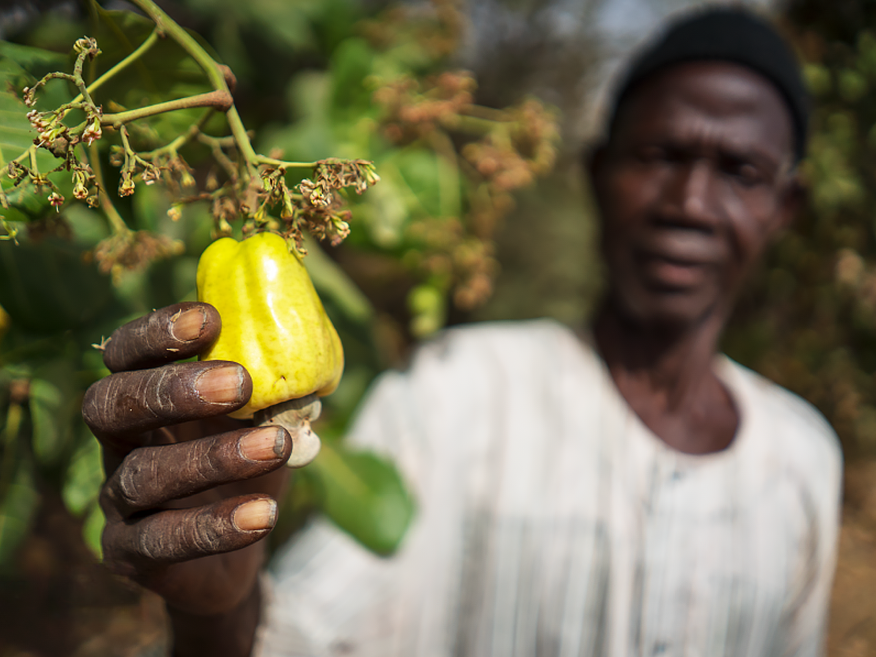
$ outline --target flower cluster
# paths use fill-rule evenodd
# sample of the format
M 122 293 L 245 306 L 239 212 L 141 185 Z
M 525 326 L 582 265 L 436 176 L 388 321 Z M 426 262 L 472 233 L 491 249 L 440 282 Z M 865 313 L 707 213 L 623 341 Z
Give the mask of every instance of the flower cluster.
M 495 130 L 479 141 L 467 144 L 462 150 L 462 155 L 497 192 L 506 192 L 525 187 L 531 184 L 535 178 L 550 171 L 553 167 L 556 157 L 559 133 L 555 119 L 539 101 L 528 100 L 508 111 L 509 119 L 507 130 Z
M 141 269 L 151 261 L 179 253 L 181 244 L 166 237 L 130 229 L 109 195 L 100 198 L 100 190 L 105 188 L 96 148 L 108 131 L 117 142 L 107 146 L 111 166 L 119 167 L 118 196 L 132 196 L 140 183 L 148 186 L 160 182 L 170 194 L 169 218 L 179 219 L 188 203 L 209 202 L 217 235 L 231 234 L 233 221 L 241 221 L 244 235 L 257 230 L 274 230 L 295 242 L 303 253 L 304 231 L 337 244 L 349 234 L 349 210 L 344 209 L 344 189 L 351 188 L 360 194 L 379 180 L 371 161 L 330 159 L 314 163 L 282 162 L 278 153 L 267 157 L 255 153 L 245 128 L 229 116 L 230 135 L 216 137 L 203 132 L 214 111 L 229 112 L 234 103 L 228 90 L 217 90 L 130 109 L 111 107 L 112 114 L 104 115 L 102 107 L 95 104 L 91 93 L 137 58 L 128 57 L 108 69 L 88 87 L 83 77 L 83 64 L 101 53 L 97 41 L 85 36 L 74 43 L 75 62 L 72 73 L 52 72 L 23 91 L 26 117 L 35 135 L 32 146 L 9 163 L 4 172 L 13 180 L 12 188 L 0 188 L 0 204 L 20 203 L 21 196 L 35 189 L 59 215 L 69 196 L 103 210 L 113 234 L 97 246 L 90 256 L 117 282 L 123 272 Z M 167 141 L 146 119 L 163 114 L 196 108 L 208 110 L 186 130 Z M 51 80 L 61 80 L 79 90 L 76 99 L 45 112 L 37 107 L 38 91 Z M 213 167 L 205 170 L 202 186 L 180 152 L 195 143 L 205 147 L 212 153 Z M 160 38 L 169 36 L 179 42 L 181 29 L 164 30 L 172 21 L 158 28 L 131 54 L 142 55 Z M 62 161 L 55 169 L 40 172 L 37 149 L 45 149 Z M 286 182 L 286 169 L 313 166 L 311 176 L 292 186 Z M 73 176 L 72 194 L 61 191 L 49 176 L 63 172 Z M 233 87 L 233 75 L 224 69 L 225 82 Z M 64 123 L 73 115 L 83 120 L 76 125 Z M 3 238 L 15 236 L 2 222 Z
M 114 282 L 118 283 L 123 273 L 129 271 L 139 271 L 155 260 L 181 254 L 184 250 L 184 243 L 162 235 L 157 235 L 147 231 L 127 231 L 110 236 L 99 243 L 92 253 L 100 271 L 112 275 Z
M 287 210 L 280 216 L 286 223 L 285 236 L 293 238 L 299 250 L 303 252 L 303 229 L 320 240 L 327 240 L 333 245 L 338 245 L 350 234 L 349 221 L 351 214 L 349 210 L 343 209 L 343 202 L 339 195 L 342 190 L 352 188 L 359 194 L 363 193 L 368 187 L 377 183 L 379 179 L 372 162 L 364 160 L 343 160 L 332 158 L 315 163 L 313 179 L 305 178 L 297 186 L 299 203 L 289 202 L 297 196 L 291 193 L 286 202 Z
M 350 212 L 344 208 L 344 200 L 340 193 L 349 187 L 360 194 L 379 180 L 372 163 L 364 160 L 327 159 L 315 163 L 312 178 L 306 178 L 292 188 L 286 183 L 286 167 L 265 165 L 260 168 L 258 175 L 241 190 L 228 183 L 211 194 L 213 216 L 217 223 L 217 233 L 222 235 L 231 234 L 231 222 L 243 218 L 243 234 L 266 229 L 276 231 L 293 242 L 300 253 L 305 255 L 304 234 L 309 233 L 319 240 L 326 240 L 335 246 L 348 236 Z
M 392 6 L 381 14 L 377 20 L 363 20 L 361 30 L 365 37 L 376 47 L 384 49 L 394 46 L 405 47 L 409 50 L 418 49 L 426 60 L 441 60 L 458 52 L 459 42 L 466 25 L 466 19 L 462 5 L 458 0 L 432 0 L 428 3 L 409 3 Z
M 556 116 L 539 101 L 529 98 L 511 107 L 499 110 L 475 105 L 476 82 L 469 72 L 458 71 L 441 74 L 420 82 L 408 77 L 384 84 L 374 92 L 373 99 L 382 109 L 382 134 L 394 143 L 417 143 L 432 149 L 459 173 L 461 197 L 460 218 L 449 220 L 445 217 L 422 217 L 410 225 L 407 237 L 415 245 L 405 262 L 408 268 L 427 280 L 443 280 L 442 288 L 449 293 L 455 306 L 463 310 L 471 310 L 485 302 L 492 292 L 493 281 L 498 271 L 492 239 L 504 216 L 514 207 L 513 192 L 532 184 L 536 178 L 550 171 L 555 162 L 559 138 Z M 439 239 L 433 235 L 436 231 L 444 233 Z M 460 230 L 449 230 L 452 225 L 458 226 Z
M 466 228 L 460 220 L 453 217 L 440 220 L 421 220 L 410 222 L 406 232 L 407 242 L 417 247 L 409 249 L 403 264 L 419 273 L 422 278 L 449 281 L 452 285 L 452 297 L 455 305 L 463 311 L 473 310 L 484 303 L 492 295 L 494 279 L 499 269 L 492 242 L 466 234 Z
M 373 95 L 374 102 L 382 108 L 384 113 L 382 121 L 384 135 L 393 142 L 407 142 L 424 137 L 439 127 L 453 129 L 459 122 L 458 117 L 471 107 L 476 83 L 471 73 L 464 71 L 443 73 L 427 80 L 422 84 L 409 76 L 381 86 Z
M 336 191 L 351 187 L 359 194 L 363 193 L 368 187 L 379 181 L 379 177 L 376 173 L 373 163 L 365 160 L 343 160 L 333 158 L 319 161 L 314 169 L 315 182 L 306 178 L 299 183 L 299 190 L 306 200 L 316 208 L 328 208 L 336 202 Z

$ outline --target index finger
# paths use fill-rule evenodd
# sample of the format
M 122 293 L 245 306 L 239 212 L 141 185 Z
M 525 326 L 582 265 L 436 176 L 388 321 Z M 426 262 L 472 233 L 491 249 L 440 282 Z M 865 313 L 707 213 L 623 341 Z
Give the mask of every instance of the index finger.
M 212 305 L 196 302 L 184 302 L 160 309 L 126 324 L 114 331 L 105 345 L 104 362 L 110 371 L 115 372 L 152 368 L 166 363 L 184 359 L 201 353 L 220 334 L 221 320 L 218 312 Z

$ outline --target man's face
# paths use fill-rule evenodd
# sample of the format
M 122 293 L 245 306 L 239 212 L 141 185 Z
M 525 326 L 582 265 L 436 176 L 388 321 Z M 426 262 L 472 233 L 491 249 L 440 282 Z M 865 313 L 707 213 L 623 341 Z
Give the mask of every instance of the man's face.
M 796 205 L 798 184 L 790 172 L 793 163 L 792 122 L 778 91 L 766 80 L 742 66 L 720 62 L 695 62 L 676 65 L 644 81 L 623 104 L 613 140 L 595 156 L 592 168 L 595 193 L 603 221 L 603 246 L 609 272 L 609 295 L 620 312 L 635 322 L 683 328 L 717 313 L 726 317 L 743 279 L 774 233 L 790 221 Z

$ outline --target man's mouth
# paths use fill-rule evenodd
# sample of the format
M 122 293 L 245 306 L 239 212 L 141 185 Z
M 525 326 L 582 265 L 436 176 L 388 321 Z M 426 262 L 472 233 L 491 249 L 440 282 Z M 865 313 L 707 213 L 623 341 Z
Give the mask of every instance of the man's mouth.
M 672 231 L 660 231 L 651 235 L 635 249 L 633 254 L 637 265 L 644 274 L 649 284 L 661 288 L 683 290 L 698 286 L 721 261 L 720 247 L 713 235 L 705 235 L 698 231 L 688 230 L 674 230 Z
M 639 265 L 645 275 L 647 281 L 653 286 L 670 290 L 682 290 L 692 288 L 701 284 L 710 267 L 709 263 L 691 260 L 684 260 L 670 257 L 647 254 L 638 256 Z

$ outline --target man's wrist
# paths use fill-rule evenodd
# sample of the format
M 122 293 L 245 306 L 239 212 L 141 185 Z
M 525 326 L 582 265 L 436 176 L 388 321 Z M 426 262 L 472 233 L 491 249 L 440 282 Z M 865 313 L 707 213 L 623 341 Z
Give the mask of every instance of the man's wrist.
M 213 657 L 248 657 L 252 652 L 256 630 L 260 621 L 262 596 L 259 582 L 257 578 L 249 595 L 234 609 L 224 613 L 208 616 L 197 615 L 170 608 L 167 609 L 172 632 L 173 657 L 199 657 L 207 654 Z

